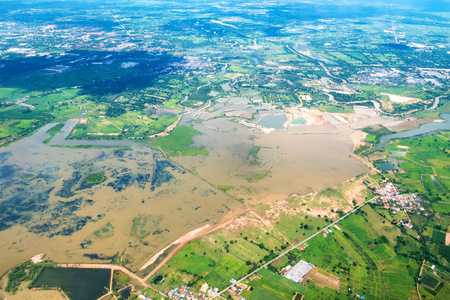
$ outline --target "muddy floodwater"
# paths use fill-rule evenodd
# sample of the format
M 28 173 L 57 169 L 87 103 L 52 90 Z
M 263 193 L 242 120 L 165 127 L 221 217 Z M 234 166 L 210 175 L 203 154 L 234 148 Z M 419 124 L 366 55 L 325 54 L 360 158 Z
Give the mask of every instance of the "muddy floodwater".
M 207 183 L 143 144 L 132 144 L 127 148 L 122 144 L 117 148 L 80 149 L 52 147 L 41 142 L 49 136 L 45 133 L 53 124 L 42 128 L 35 134 L 0 150 L 0 243 L 0 274 L 37 253 L 45 253 L 47 259 L 59 262 L 110 262 L 116 254 L 127 257 L 129 269 L 137 269 L 155 253 L 188 231 L 220 219 L 240 204 L 222 192 L 213 188 Z M 87 184 L 87 176 L 96 173 L 104 173 L 104 180 L 96 184 Z
M 193 127 L 201 133 L 195 136 L 192 147 L 199 147 L 208 151 L 208 156 L 180 156 L 168 158 L 146 145 L 127 141 L 76 141 L 64 139 L 76 122 L 70 119 L 62 130 L 66 133 L 56 135 L 48 145 L 42 143 L 49 136 L 45 132 L 55 124 L 43 127 L 34 134 L 0 150 L 0 251 L 0 274 L 37 253 L 46 253 L 46 259 L 62 263 L 109 263 L 119 256 L 125 262 L 125 266 L 134 271 L 140 268 L 150 257 L 185 233 L 209 223 L 217 223 L 235 209 L 247 207 L 259 203 L 283 199 L 294 193 L 302 194 L 334 186 L 367 171 L 366 166 L 351 156 L 354 145 L 350 137 L 353 129 L 348 125 L 330 126 L 333 130 L 319 130 L 321 126 L 304 126 L 302 130 L 293 131 L 277 125 L 278 130 L 266 131 L 257 123 L 260 118 L 248 119 L 247 114 L 257 113 L 259 107 L 250 102 L 257 94 L 242 98 L 224 98 L 223 107 L 214 105 L 205 110 L 186 114 L 179 124 Z M 272 107 L 264 107 L 265 111 L 283 117 L 276 122 L 285 123 L 283 112 Z M 76 145 L 104 146 L 99 148 L 80 149 Z M 239 110 L 237 114 L 226 111 L 232 106 Z M 236 122 L 236 115 L 245 123 Z M 95 181 L 87 180 L 94 174 Z
M 224 119 L 212 119 L 194 127 L 203 134 L 195 136 L 195 144 L 208 150 L 210 154 L 208 157 L 177 157 L 173 159 L 187 168 L 195 168 L 196 173 L 203 178 L 216 185 L 232 186 L 228 193 L 249 203 L 264 202 L 282 199 L 294 193 L 306 193 L 334 186 L 357 175 L 367 171 L 366 167 L 350 155 L 354 145 L 347 133 L 323 134 L 291 134 L 286 130 L 279 130 L 273 131 L 268 134 L 262 134 L 255 130 L 250 130 L 243 126 Z

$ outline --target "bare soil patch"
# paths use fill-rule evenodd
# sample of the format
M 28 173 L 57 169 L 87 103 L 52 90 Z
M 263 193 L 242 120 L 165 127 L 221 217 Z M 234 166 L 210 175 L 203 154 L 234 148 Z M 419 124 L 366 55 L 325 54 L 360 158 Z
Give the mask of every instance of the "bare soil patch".
M 312 281 L 318 286 L 322 288 L 327 287 L 331 288 L 338 291 L 340 282 L 339 277 L 336 276 L 332 274 L 330 274 L 323 270 L 318 268 L 319 267 L 314 267 L 307 273 L 308 274 L 304 277 Z M 327 274 L 329 275 L 324 275 Z

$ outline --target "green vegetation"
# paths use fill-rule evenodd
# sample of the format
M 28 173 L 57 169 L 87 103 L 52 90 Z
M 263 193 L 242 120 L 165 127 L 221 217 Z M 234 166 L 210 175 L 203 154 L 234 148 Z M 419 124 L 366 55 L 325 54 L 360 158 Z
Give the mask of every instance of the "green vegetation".
M 4 107 L 0 106 L 0 141 L 3 145 L 21 138 L 30 134 L 53 119 L 53 116 L 45 112 L 35 110 L 25 107 L 11 105 Z
M 164 151 L 167 156 L 175 156 L 180 155 L 186 156 L 203 155 L 208 156 L 208 151 L 201 149 L 196 149 L 191 147 L 193 141 L 192 137 L 199 133 L 198 131 L 191 127 L 187 126 L 178 126 L 167 136 L 165 136 L 158 139 L 149 143 L 150 145 L 156 147 L 160 147 Z
M 258 173 L 254 175 L 255 176 L 251 178 L 247 178 L 248 181 L 251 182 L 255 182 L 260 180 L 264 178 L 270 174 L 271 172 L 272 171 L 268 171 L 264 173 Z
M 131 280 L 131 278 L 127 275 L 120 271 L 115 271 L 113 274 L 113 286 L 114 290 L 117 290 L 127 285 Z
M 369 126 L 362 129 L 362 131 L 367 133 L 366 141 L 370 143 L 377 143 L 379 138 L 384 135 L 391 133 L 391 131 L 385 127 L 381 125 L 371 125 L 373 126 Z
M 62 132 L 61 130 L 64 126 L 64 123 L 61 123 L 54 126 L 53 127 L 46 131 L 46 133 L 50 134 L 50 137 L 44 140 L 43 142 L 44 144 L 48 144 L 51 140 L 57 133 Z
M 76 149 L 94 149 L 111 148 L 127 148 L 123 146 L 106 146 L 88 145 L 51 145 L 51 147 L 61 148 Z
M 254 180 L 257 181 L 262 179 L 267 176 L 270 172 L 265 172 L 267 173 L 260 173 L 255 175 Z
M 162 220 L 162 216 L 158 216 L 141 214 L 137 218 L 133 219 L 133 224 L 131 230 L 131 236 L 135 237 L 141 240 L 146 238 L 149 234 L 154 233 L 157 228 Z
M 112 236 L 113 230 L 114 230 L 114 226 L 110 223 L 108 222 L 104 227 L 98 230 L 94 231 L 93 235 L 94 234 L 97 237 L 107 237 Z
M 351 107 L 347 107 L 339 106 L 328 105 L 320 104 L 318 107 L 318 109 L 324 112 L 333 113 L 353 113 L 354 111 L 355 110 Z
M 259 152 L 262 147 L 260 146 L 254 146 L 251 150 L 249 154 L 247 159 L 249 160 L 249 164 L 252 165 L 257 165 L 259 164 L 259 160 L 258 155 Z
M 314 1 L 299 5 L 295 0 L 272 5 L 250 3 L 244 7 L 225 1 L 226 12 L 203 2 L 140 4 L 139 9 L 120 3 L 107 3 L 113 14 L 105 16 L 104 4 L 91 2 L 88 8 L 65 1 L 48 10 L 28 1 L 3 1 L 2 8 L 8 17 L 7 34 L 0 35 L 0 144 L 5 145 L 31 134 L 43 125 L 72 118 L 82 118 L 68 137 L 75 139 L 102 139 L 143 141 L 166 156 L 208 155 L 209 146 L 197 147 L 193 138 L 202 131 L 221 137 L 238 133 L 236 148 L 243 144 L 244 153 L 233 153 L 247 168 L 239 180 L 269 182 L 271 162 L 258 157 L 262 142 L 255 119 L 266 113 L 285 114 L 295 124 L 320 123 L 325 113 L 352 113 L 354 104 L 373 107 L 372 99 L 378 101 L 386 115 L 405 114 L 404 118 L 437 118 L 450 111 L 448 70 L 448 13 L 437 7 L 403 3 L 401 8 L 380 6 L 376 3 L 337 4 L 332 1 Z M 415 283 L 428 299 L 449 295 L 450 248 L 442 243 L 450 223 L 450 204 L 449 133 L 442 132 L 432 136 L 391 142 L 382 152 L 399 169 L 372 176 L 371 188 L 391 180 L 403 194 L 414 194 L 424 200 L 415 212 L 385 210 L 382 206 L 368 206 L 341 222 L 324 236 L 320 234 L 306 244 L 306 251 L 296 249 L 247 282 L 254 289 L 243 291 L 246 299 L 291 299 L 296 295 L 312 299 L 354 298 L 358 295 L 379 299 L 416 297 Z M 305 187 L 311 194 L 304 197 L 291 197 L 277 207 L 268 205 L 252 206 L 253 211 L 231 226 L 191 242 L 173 257 L 150 281 L 163 291 L 186 283 L 197 288 L 203 281 L 218 289 L 227 286 L 232 278 L 242 277 L 273 258 L 291 245 L 307 238 L 371 195 L 372 191 L 340 188 L 317 192 Z M 42 195 L 36 190 L 30 195 L 18 193 L 11 183 L 38 188 L 33 181 L 65 183 L 55 195 L 68 198 L 75 196 L 74 188 L 82 189 L 106 182 L 106 175 L 94 166 L 86 174 L 79 162 L 73 162 L 72 168 L 79 168 L 71 179 L 60 179 L 39 169 L 8 166 L 1 170 L 7 182 L 4 189 L 12 198 L 1 203 L 11 207 L 0 221 L 1 228 L 16 218 L 15 225 L 27 222 L 27 230 L 43 232 L 57 224 L 69 236 L 75 228 L 67 228 L 78 218 L 76 229 L 103 216 L 68 216 L 79 207 L 67 201 L 58 204 L 61 219 L 41 218 L 48 223 L 36 223 L 27 219 L 32 211 L 46 209 L 54 184 Z M 118 192 L 135 183 L 146 193 L 170 198 L 171 187 L 156 190 L 172 178 L 169 169 L 178 169 L 170 161 L 155 159 L 154 173 L 108 170 L 106 174 L 116 177 L 111 186 Z M 140 247 L 154 248 L 148 241 L 163 242 L 162 216 L 150 215 L 148 211 L 134 217 L 130 232 L 130 252 L 140 251 Z M 301 258 L 321 267 L 321 275 L 333 274 L 341 279 L 337 290 L 321 286 L 321 282 L 310 278 L 299 284 L 287 281 L 277 273 L 286 265 L 296 263 Z M 368 142 L 354 151 L 356 155 L 363 153 L 390 131 L 379 124 L 363 128 Z M 217 185 L 219 190 L 256 201 L 261 184 L 252 184 L 256 190 L 237 185 Z M 279 157 L 283 162 L 287 148 L 283 138 L 293 138 L 306 127 L 297 126 L 277 142 L 280 146 L 264 153 L 264 159 Z M 90 237 L 111 237 L 115 229 L 106 216 Z M 354 114 L 335 119 L 353 128 L 375 123 L 376 118 L 359 122 Z M 47 144 L 63 128 L 61 123 L 48 130 Z M 402 103 L 393 101 L 385 93 L 414 98 Z M 138 160 L 129 163 L 130 168 L 145 169 L 149 162 Z M 119 274 L 114 276 L 117 286 L 126 285 L 130 279 Z M 192 185 L 193 197 L 207 197 L 210 191 L 203 192 Z M 196 160 L 186 166 L 201 180 Z M 12 283 L 33 272 L 16 270 Z M 429 110 L 436 96 L 443 96 L 438 107 Z M 424 276 L 419 281 L 418 270 L 425 259 Z M 411 120 L 396 129 L 424 122 Z M 55 146 L 88 149 L 100 146 Z M 430 271 L 428 264 L 437 265 L 437 275 Z M 197 126 L 174 126 L 179 121 Z M 223 213 L 235 207 L 225 203 Z M 119 158 L 125 164 L 132 155 Z M 249 139 L 241 140 L 245 129 Z M 205 162 L 204 169 L 211 159 L 198 158 Z M 186 226 L 195 226 L 190 220 L 185 220 Z M 119 156 L 117 152 L 103 151 L 107 154 Z M 145 294 L 155 298 L 153 292 L 146 290 Z M 400 28 L 401 34 L 394 33 L 394 28 Z
M 258 271 L 259 278 L 250 282 L 249 281 L 249 286 L 254 287 L 250 294 L 250 299 L 271 299 L 275 300 L 282 299 L 292 299 L 295 294 L 300 294 L 305 295 L 306 291 L 307 290 L 305 286 L 301 285 L 274 273 L 266 269 L 262 269 L 259 273 Z
M 354 154 L 356 155 L 360 155 L 370 149 L 371 147 L 370 145 L 364 144 L 365 145 L 360 145 L 356 150 L 355 148 Z
M 378 298 L 390 297 L 395 294 L 399 298 L 414 297 L 414 280 L 415 272 L 410 270 L 418 270 L 419 264 L 414 259 L 402 257 L 395 253 L 396 240 L 401 231 L 395 226 L 387 222 L 374 210 L 369 206 L 365 206 L 360 213 L 355 213 L 338 224 L 340 229 L 334 227 L 325 239 L 321 234 L 309 241 L 304 252 L 296 250 L 287 254 L 289 259 L 285 264 L 293 264 L 302 259 L 340 278 L 340 294 L 351 296 L 356 294 Z M 339 292 L 326 288 L 317 288 L 317 284 L 307 283 L 306 297 L 309 299 L 327 297 L 337 297 Z M 284 265 L 277 265 L 275 269 L 280 269 Z
M 225 192 L 229 190 L 234 189 L 234 187 L 232 186 L 223 185 L 219 185 L 216 187 L 220 190 Z
M 442 99 L 441 100 L 441 104 L 438 109 L 432 110 L 423 111 L 415 112 L 415 113 L 411 115 L 417 118 L 427 118 L 440 119 L 442 113 L 450 113 L 450 102 L 448 99 L 444 98 Z
M 149 279 L 149 282 L 153 282 L 157 276 L 164 276 L 165 280 L 157 285 L 164 289 L 176 287 L 181 283 L 189 284 L 197 289 L 206 281 L 211 287 L 223 288 L 230 284 L 230 280 L 233 278 L 237 279 L 242 277 L 259 265 L 275 257 L 274 251 L 278 251 L 286 248 L 285 244 L 270 232 L 262 228 L 251 228 L 251 230 L 234 231 L 220 230 L 212 234 L 190 242 L 179 252 L 161 269 L 153 277 Z
M 20 265 L 11 270 L 11 271 L 8 275 L 8 282 L 5 288 L 5 291 L 14 295 L 18 290 L 20 286 L 23 282 L 28 281 L 32 282 L 36 279 L 44 267 L 54 267 L 54 264 L 42 264 L 44 263 L 35 264 L 29 260 Z
M 90 185 L 98 184 L 103 182 L 105 179 L 105 177 L 104 172 L 97 172 L 99 173 L 94 173 L 87 176 L 85 183 L 85 184 Z
M 396 151 L 406 151 L 406 155 L 400 159 L 398 158 L 400 172 L 388 176 L 395 182 L 401 185 L 403 190 L 407 192 L 416 192 L 429 199 L 439 212 L 450 212 L 450 205 L 443 203 L 438 203 L 438 201 L 450 202 L 450 181 L 447 179 L 450 178 L 450 169 L 447 162 L 450 156 L 449 142 L 450 132 L 443 132 L 434 135 L 411 139 L 404 139 L 392 141 L 386 147 L 388 156 L 395 155 Z

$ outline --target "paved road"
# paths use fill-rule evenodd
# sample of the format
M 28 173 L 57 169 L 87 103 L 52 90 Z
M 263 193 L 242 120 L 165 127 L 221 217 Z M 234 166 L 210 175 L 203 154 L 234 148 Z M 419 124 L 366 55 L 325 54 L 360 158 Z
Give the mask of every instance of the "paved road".
M 333 226 L 353 213 L 358 210 L 362 207 L 376 198 L 379 196 L 375 196 L 361 205 L 349 212 L 345 215 L 334 222 L 318 231 L 314 234 L 310 236 L 306 239 L 295 245 L 275 258 L 268 262 L 263 265 L 257 269 L 245 276 L 236 282 L 237 283 L 232 284 L 223 290 L 216 294 L 213 298 L 219 297 L 234 285 L 240 283 L 269 265 L 280 258 L 286 255 L 293 250 L 299 248 L 300 246 L 321 233 L 329 228 Z

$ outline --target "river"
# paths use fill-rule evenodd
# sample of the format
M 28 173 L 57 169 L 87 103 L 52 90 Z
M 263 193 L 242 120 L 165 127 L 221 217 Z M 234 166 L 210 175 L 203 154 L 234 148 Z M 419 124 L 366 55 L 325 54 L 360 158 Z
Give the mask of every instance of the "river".
M 446 120 L 446 122 L 437 122 L 425 124 L 415 129 L 405 131 L 387 135 L 381 137 L 376 147 L 370 152 L 374 152 L 379 150 L 383 148 L 390 140 L 395 139 L 411 137 L 427 134 L 439 130 L 450 130 L 450 114 L 442 114 L 442 118 Z

